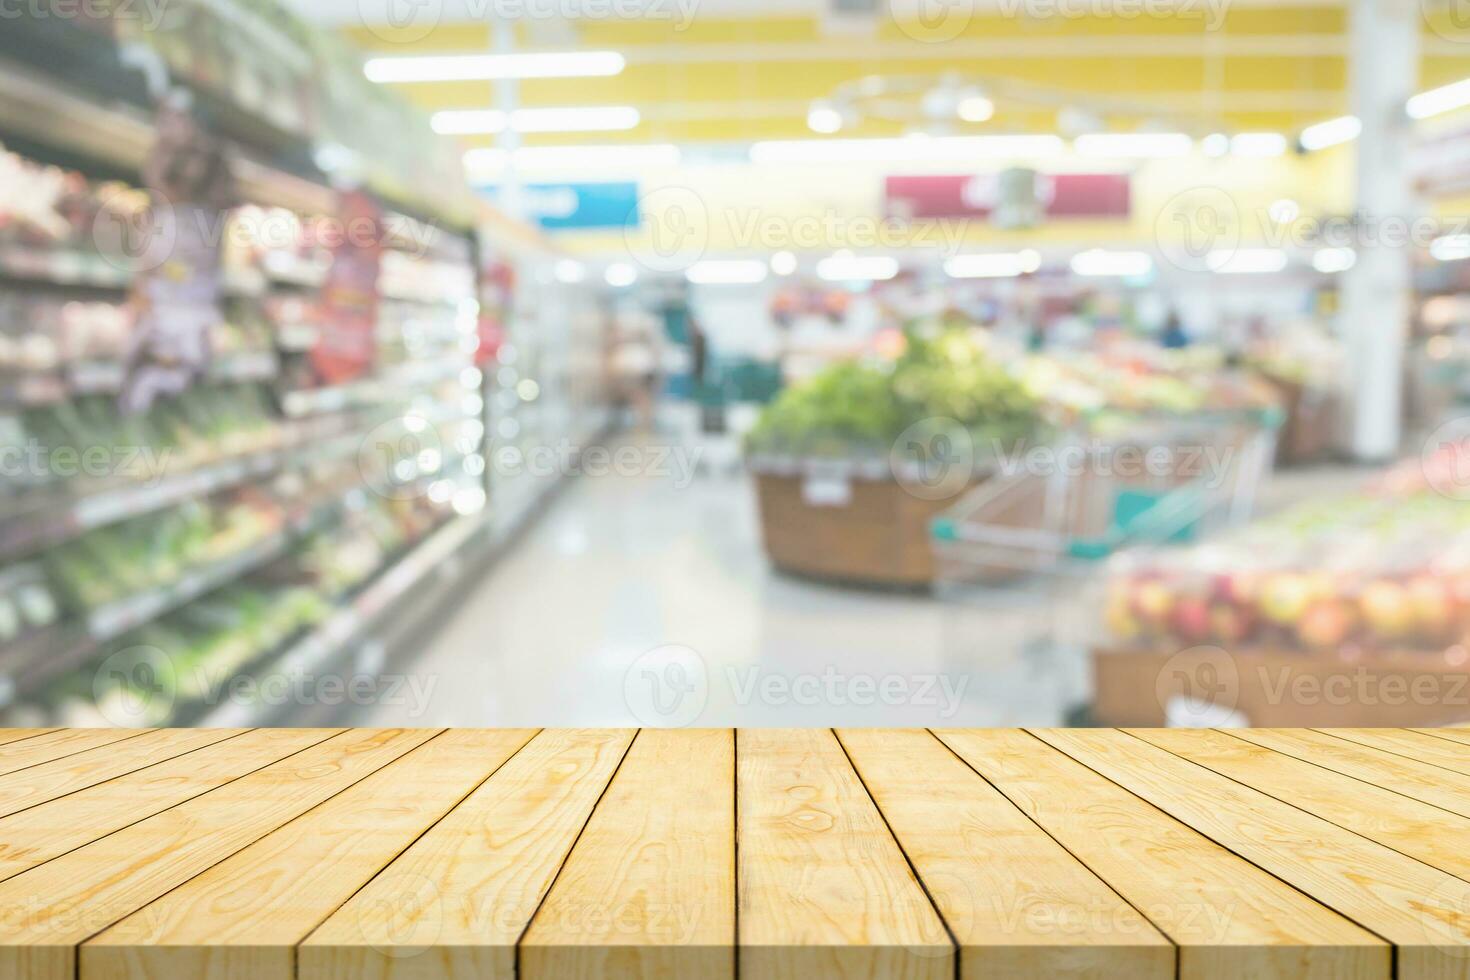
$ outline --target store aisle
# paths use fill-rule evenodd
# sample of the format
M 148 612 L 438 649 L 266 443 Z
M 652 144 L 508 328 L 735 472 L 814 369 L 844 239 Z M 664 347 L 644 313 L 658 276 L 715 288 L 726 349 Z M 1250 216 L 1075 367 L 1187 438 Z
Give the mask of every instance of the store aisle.
M 1037 621 L 1036 609 L 986 610 L 923 596 L 856 591 L 792 579 L 770 571 L 761 552 L 754 497 L 747 475 L 699 473 L 687 486 L 674 476 L 578 476 L 536 525 L 496 564 L 415 661 L 401 667 L 413 676 L 392 705 L 377 706 L 361 722 L 376 725 L 530 726 L 709 725 L 1042 725 L 1060 723 L 1067 708 L 1085 698 L 1084 664 L 1080 653 L 1048 656 L 1027 646 L 1026 623 Z

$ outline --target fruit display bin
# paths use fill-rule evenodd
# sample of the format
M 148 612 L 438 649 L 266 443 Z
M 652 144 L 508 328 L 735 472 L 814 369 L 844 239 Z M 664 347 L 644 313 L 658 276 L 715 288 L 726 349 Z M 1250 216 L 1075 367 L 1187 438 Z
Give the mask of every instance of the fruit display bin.
M 1107 644 L 1094 655 L 1099 721 L 1138 725 L 1164 720 L 1169 705 L 1184 699 L 1237 712 L 1250 724 L 1444 724 L 1470 718 L 1470 697 L 1463 688 L 1470 670 L 1470 508 L 1453 490 L 1454 458 L 1468 447 L 1457 444 L 1391 469 L 1357 492 L 1300 505 L 1193 546 L 1141 549 L 1113 559 L 1101 604 Z
M 950 499 L 932 500 L 913 493 L 895 476 L 887 459 L 824 460 L 751 456 L 747 465 L 754 475 L 765 551 L 774 566 L 785 572 L 847 584 L 905 588 L 926 588 L 935 580 L 936 566 L 929 539 L 930 523 L 952 504 Z M 981 482 L 990 474 L 981 472 L 975 478 Z

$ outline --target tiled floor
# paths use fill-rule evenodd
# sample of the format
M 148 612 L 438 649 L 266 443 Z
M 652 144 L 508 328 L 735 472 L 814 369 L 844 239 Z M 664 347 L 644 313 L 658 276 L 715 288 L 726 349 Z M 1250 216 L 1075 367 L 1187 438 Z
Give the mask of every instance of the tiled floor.
M 686 485 L 672 476 L 581 476 L 464 601 L 417 659 L 408 665 L 418 692 L 360 718 L 366 724 L 482 726 L 615 726 L 619 725 L 798 726 L 1048 725 L 1062 722 L 1068 709 L 1087 701 L 1086 646 L 1096 623 L 1086 597 L 1061 602 L 1035 592 L 959 600 L 858 591 L 793 579 L 772 571 L 762 557 L 750 477 L 717 466 Z M 1262 501 L 1268 508 L 1351 485 L 1357 479 L 1348 471 L 1324 469 L 1276 479 Z M 1064 635 L 1045 643 L 1048 628 Z

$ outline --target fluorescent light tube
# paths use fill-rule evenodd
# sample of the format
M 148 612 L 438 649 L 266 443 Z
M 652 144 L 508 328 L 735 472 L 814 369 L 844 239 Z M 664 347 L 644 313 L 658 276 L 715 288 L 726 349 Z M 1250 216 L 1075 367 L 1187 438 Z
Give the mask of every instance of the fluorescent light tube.
M 1111 251 L 1099 249 L 1093 249 L 1079 253 L 1072 258 L 1070 268 L 1077 275 L 1087 277 L 1099 277 L 1118 276 L 1129 277 L 1146 275 L 1153 269 L 1153 260 L 1146 252 L 1134 251 Z
M 944 263 L 945 273 L 954 278 L 1009 278 L 1036 271 L 1040 266 L 1040 255 L 1032 249 L 1014 253 L 998 253 L 961 255 L 950 258 Z
M 1362 129 L 1362 122 L 1355 116 L 1347 115 L 1327 120 L 1304 128 L 1299 135 L 1299 144 L 1305 151 L 1315 151 L 1354 140 L 1358 137 Z
M 686 270 L 686 277 L 690 283 L 705 285 L 741 285 L 756 284 L 764 281 L 768 274 L 767 264 L 759 260 L 704 260 L 696 263 Z
M 368 80 L 381 83 L 468 81 L 519 78 L 600 77 L 619 75 L 627 64 L 622 54 L 608 51 L 579 52 L 377 57 L 369 59 L 363 68 Z

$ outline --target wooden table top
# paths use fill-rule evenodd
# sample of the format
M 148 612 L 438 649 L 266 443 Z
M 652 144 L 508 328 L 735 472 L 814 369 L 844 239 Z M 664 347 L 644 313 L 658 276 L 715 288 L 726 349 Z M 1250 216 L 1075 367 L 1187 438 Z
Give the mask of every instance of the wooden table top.
M 0 976 L 50 980 L 563 978 L 1000 978 L 1470 978 L 1470 730 L 1194 731 L 1036 730 L 740 730 L 0 730 Z

